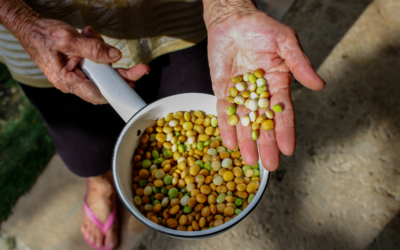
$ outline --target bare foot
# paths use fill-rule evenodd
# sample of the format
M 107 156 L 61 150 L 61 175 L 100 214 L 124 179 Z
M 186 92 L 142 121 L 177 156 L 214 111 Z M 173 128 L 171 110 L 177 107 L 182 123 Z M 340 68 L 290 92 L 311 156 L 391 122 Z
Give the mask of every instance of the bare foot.
M 86 202 L 98 219 L 104 224 L 115 206 L 116 206 L 116 197 L 114 185 L 113 186 L 111 171 L 110 171 L 103 175 L 89 178 Z M 93 224 L 86 215 L 84 212 L 83 221 L 81 229 L 84 238 L 99 248 L 104 246 L 113 249 L 117 246 L 118 236 L 118 220 L 116 219 L 113 224 L 107 232 L 106 236 L 104 236 L 102 231 Z

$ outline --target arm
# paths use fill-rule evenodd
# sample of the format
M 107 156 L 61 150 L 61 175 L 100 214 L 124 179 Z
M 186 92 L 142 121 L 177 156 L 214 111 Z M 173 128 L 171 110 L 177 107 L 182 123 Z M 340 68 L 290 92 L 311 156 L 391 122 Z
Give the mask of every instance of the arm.
M 317 75 L 310 61 L 302 50 L 296 34 L 291 28 L 277 21 L 256 8 L 254 2 L 247 0 L 203 0 L 204 6 L 204 17 L 208 32 L 208 55 L 214 92 L 218 99 L 217 108 L 222 137 L 226 146 L 231 149 L 235 149 L 239 143 L 244 161 L 249 165 L 254 165 L 258 160 L 257 143 L 252 139 L 250 126 L 245 127 L 239 122 L 234 128 L 227 123 L 228 116 L 225 109 L 231 105 L 226 99 L 229 88 L 234 86 L 230 79 L 236 75 L 242 75 L 260 68 L 266 72 L 265 77 L 267 81 L 268 92 L 271 94 L 270 107 L 276 104 L 281 104 L 284 108 L 283 112 L 275 114 L 275 129 L 268 131 L 260 130 L 258 144 L 263 165 L 267 170 L 274 171 L 279 165 L 279 151 L 288 156 L 294 153 L 296 134 L 295 129 L 294 110 L 290 92 L 290 71 L 297 80 L 305 86 L 314 90 L 324 89 L 325 84 L 321 78 Z M 250 112 L 244 105 L 237 108 L 237 113 L 240 118 Z M 260 111 L 265 112 L 268 108 Z
M 94 104 L 102 104 L 106 102 L 97 88 L 84 74 L 77 66 L 82 57 L 87 58 L 98 63 L 103 63 L 107 64 L 117 62 L 122 56 L 120 51 L 104 42 L 99 34 L 97 34 L 90 26 L 83 29 L 81 34 L 75 28 L 68 24 L 57 20 L 47 19 L 42 17 L 21 0 L 0 0 L 0 22 L 17 38 L 33 60 L 48 78 L 51 83 L 58 89 L 66 93 L 71 93 L 76 95 L 85 100 Z M 119 69 L 118 73 L 131 84 L 145 74 L 149 72 L 149 67 L 142 64 L 128 70 Z

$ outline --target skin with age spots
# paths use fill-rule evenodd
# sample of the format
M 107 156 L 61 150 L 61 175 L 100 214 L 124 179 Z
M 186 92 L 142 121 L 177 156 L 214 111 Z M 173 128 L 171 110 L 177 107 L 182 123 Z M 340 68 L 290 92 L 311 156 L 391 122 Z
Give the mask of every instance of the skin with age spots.
M 249 165 L 255 165 L 258 160 L 257 142 L 252 139 L 252 127 L 245 127 L 240 123 L 235 126 L 231 126 L 227 123 L 228 117 L 225 109 L 232 104 L 225 100 L 229 89 L 235 85 L 231 80 L 232 76 L 239 75 L 261 68 L 266 72 L 265 77 L 267 81 L 268 90 L 272 96 L 270 102 L 270 107 L 276 104 L 280 104 L 284 107 L 283 112 L 275 114 L 275 130 L 265 131 L 261 129 L 258 142 L 262 162 L 265 168 L 271 171 L 276 170 L 279 165 L 279 151 L 286 155 L 290 155 L 294 152 L 296 136 L 293 105 L 289 88 L 290 84 L 291 72 L 298 81 L 308 88 L 315 90 L 322 90 L 326 84 L 316 73 L 310 61 L 302 50 L 295 32 L 289 27 L 284 25 L 262 12 L 257 10 L 251 1 L 238 3 L 236 1 L 224 0 L 225 5 L 230 2 L 242 6 L 242 11 L 235 11 L 235 7 L 228 11 L 221 11 L 217 18 L 206 20 L 208 32 L 208 54 L 214 93 L 218 99 L 217 107 L 222 139 L 228 148 L 235 149 L 239 145 L 244 161 Z M 237 112 L 239 119 L 251 112 L 244 106 L 239 106 Z M 207 9 L 211 11 L 221 9 L 216 3 L 210 1 Z M 268 109 L 259 109 L 259 114 L 264 114 Z

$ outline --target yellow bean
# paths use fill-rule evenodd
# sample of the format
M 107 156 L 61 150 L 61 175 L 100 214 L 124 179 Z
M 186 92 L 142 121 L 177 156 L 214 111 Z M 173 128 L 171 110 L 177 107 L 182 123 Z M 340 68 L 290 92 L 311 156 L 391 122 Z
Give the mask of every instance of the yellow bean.
M 229 125 L 234 126 L 238 123 L 239 119 L 237 115 L 233 114 L 235 115 L 231 115 L 228 119 L 228 121 Z
M 233 97 L 236 97 L 238 94 L 238 89 L 237 91 L 236 87 L 231 87 L 229 90 L 229 95 Z
M 262 129 L 266 131 L 274 129 L 274 124 L 273 120 L 265 120 L 262 124 Z

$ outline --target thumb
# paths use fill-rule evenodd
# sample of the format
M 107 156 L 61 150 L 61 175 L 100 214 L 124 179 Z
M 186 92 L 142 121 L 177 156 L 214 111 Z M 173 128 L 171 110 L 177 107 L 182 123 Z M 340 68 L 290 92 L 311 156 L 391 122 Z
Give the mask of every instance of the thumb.
M 91 36 L 94 38 L 88 37 L 83 36 L 85 35 L 81 35 L 74 40 L 74 49 L 66 54 L 70 56 L 76 56 L 86 58 L 97 63 L 106 64 L 112 63 L 116 62 L 122 58 L 122 54 L 119 50 L 114 47 L 107 44 L 102 40 L 98 39 L 97 36 Z
M 296 79 L 302 84 L 306 87 L 315 90 L 320 90 L 325 87 L 325 83 L 317 74 L 311 62 L 304 52 L 300 44 L 295 31 L 292 36 L 289 35 L 284 44 L 280 45 L 281 53 L 281 57 L 283 58 Z

